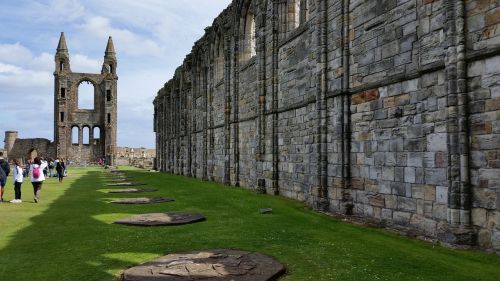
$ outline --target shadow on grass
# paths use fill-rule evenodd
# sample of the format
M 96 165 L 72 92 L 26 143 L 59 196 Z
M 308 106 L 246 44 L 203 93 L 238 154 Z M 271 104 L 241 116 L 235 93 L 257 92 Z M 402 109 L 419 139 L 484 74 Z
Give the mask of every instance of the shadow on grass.
M 496 256 L 475 252 L 455 251 L 404 238 L 379 230 L 344 224 L 323 215 L 305 210 L 302 204 L 282 198 L 254 194 L 248 191 L 166 174 L 141 172 L 127 169 L 127 176 L 155 188 L 160 191 L 146 194 L 109 194 L 101 191 L 108 189 L 104 172 L 93 169 L 85 171 L 45 212 L 33 218 L 31 225 L 17 232 L 7 246 L 0 251 L 0 280 L 18 281 L 67 280 L 112 280 L 123 269 L 158 257 L 166 253 L 226 248 L 260 252 L 274 257 L 287 266 L 289 273 L 282 280 L 493 280 L 500 275 L 500 259 Z M 187 211 L 200 212 L 206 216 L 207 221 L 189 225 L 169 227 L 140 227 L 116 225 L 111 223 L 115 220 L 133 214 L 168 211 Z M 120 205 L 107 203 L 112 199 L 144 196 L 162 196 L 177 199 L 169 204 L 137 205 Z M 258 209 L 272 207 L 274 213 L 267 215 L 260 215 Z

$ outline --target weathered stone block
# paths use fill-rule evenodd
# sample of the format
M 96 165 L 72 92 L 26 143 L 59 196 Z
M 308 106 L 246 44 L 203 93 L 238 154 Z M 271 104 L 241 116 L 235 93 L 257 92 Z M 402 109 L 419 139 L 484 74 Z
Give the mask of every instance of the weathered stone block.
M 379 98 L 379 94 L 378 89 L 373 89 L 367 91 L 356 94 L 352 96 L 351 101 L 353 105 L 356 105 L 364 103 L 375 100 Z
M 378 207 L 385 207 L 385 204 L 384 195 L 380 194 L 375 194 L 377 195 L 369 195 L 368 197 L 368 201 L 370 205 Z
M 397 207 L 397 196 L 393 195 L 385 195 L 385 204 L 386 208 L 392 209 L 396 209 Z
M 491 237 L 492 239 L 491 233 L 492 232 L 487 229 L 481 229 L 478 233 L 478 243 L 479 247 L 484 248 L 489 248 L 491 245 Z
M 437 186 L 436 189 L 436 201 L 437 203 L 446 204 L 448 203 L 448 187 L 446 186 Z
M 410 221 L 411 215 L 410 213 L 398 211 L 394 211 L 393 214 L 393 218 L 394 222 L 395 222 L 402 225 L 408 225 Z
M 496 209 L 497 194 L 493 191 L 488 189 L 481 188 L 477 188 L 474 190 L 473 197 L 473 206 L 475 207 L 479 207 L 489 209 Z
M 487 213 L 486 209 L 482 208 L 472 208 L 472 224 L 477 226 L 481 226 L 482 227 L 486 225 L 487 217 Z
M 415 213 L 417 209 L 417 206 L 416 199 L 403 197 L 398 197 L 398 210 L 408 212 Z

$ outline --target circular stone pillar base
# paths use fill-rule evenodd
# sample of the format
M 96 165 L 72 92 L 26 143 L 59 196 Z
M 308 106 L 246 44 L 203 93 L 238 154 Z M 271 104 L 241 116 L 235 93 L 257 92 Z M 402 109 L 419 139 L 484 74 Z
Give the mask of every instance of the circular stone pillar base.
M 208 250 L 210 251 L 192 252 L 171 254 L 129 269 L 125 270 L 122 276 L 122 281 L 191 281 L 195 280 L 212 281 L 226 281 L 230 280 L 239 281 L 265 281 L 274 280 L 286 272 L 284 266 L 274 259 L 263 254 L 234 250 Z
M 141 198 L 133 198 L 123 199 L 111 201 L 111 203 L 118 204 L 146 204 L 165 203 L 175 201 L 174 199 L 159 197 L 143 197 Z
M 110 183 L 106 185 L 109 186 L 139 186 L 146 185 L 142 183 L 126 182 L 119 182 L 117 183 Z
M 157 189 L 149 188 L 141 188 L 143 189 L 135 188 L 130 188 L 126 189 L 116 189 L 108 191 L 108 193 L 135 193 L 152 192 L 157 191 Z
M 179 225 L 188 224 L 197 222 L 205 220 L 205 217 L 203 215 L 195 213 L 177 212 L 170 212 L 168 213 L 153 213 L 137 215 L 115 221 L 114 223 L 119 224 L 131 225 L 146 226 L 158 226 Z

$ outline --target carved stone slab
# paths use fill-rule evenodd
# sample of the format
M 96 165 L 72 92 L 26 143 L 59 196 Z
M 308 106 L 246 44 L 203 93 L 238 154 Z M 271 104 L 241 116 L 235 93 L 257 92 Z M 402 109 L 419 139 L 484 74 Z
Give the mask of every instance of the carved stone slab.
M 122 281 L 193 281 L 197 280 L 210 281 L 227 281 L 231 280 L 238 281 L 263 281 L 274 280 L 286 272 L 284 266 L 274 259 L 265 255 L 258 253 L 233 250 L 212 250 L 208 251 L 180 253 L 167 255 L 160 258 L 126 270 L 122 275 Z
M 108 191 L 108 193 L 135 193 L 152 192 L 157 191 L 157 189 L 149 188 L 128 188 L 126 189 L 117 189 Z
M 146 185 L 142 183 L 126 182 L 121 182 L 119 183 L 110 183 L 106 185 L 109 186 L 139 186 Z
M 136 215 L 123 219 L 115 221 L 114 223 L 119 224 L 147 226 L 177 225 L 188 224 L 205 220 L 205 218 L 203 215 L 195 213 L 177 212 L 171 212 L 167 213 L 153 213 Z
M 111 201 L 111 203 L 118 204 L 148 204 L 163 203 L 175 201 L 175 200 L 170 198 L 156 197 L 143 197 L 141 198 L 130 198 Z

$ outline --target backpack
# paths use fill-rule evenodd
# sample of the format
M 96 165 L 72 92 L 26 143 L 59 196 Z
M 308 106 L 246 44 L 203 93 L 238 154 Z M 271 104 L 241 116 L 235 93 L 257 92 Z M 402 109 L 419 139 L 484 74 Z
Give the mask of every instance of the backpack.
M 7 177 L 8 175 L 9 177 L 10 171 L 10 167 L 8 163 L 8 162 L 3 159 L 0 159 L 0 168 L 3 169 Z
M 33 177 L 34 179 L 38 179 L 40 176 L 41 175 L 40 166 L 36 167 L 34 167 L 33 170 Z

